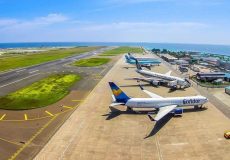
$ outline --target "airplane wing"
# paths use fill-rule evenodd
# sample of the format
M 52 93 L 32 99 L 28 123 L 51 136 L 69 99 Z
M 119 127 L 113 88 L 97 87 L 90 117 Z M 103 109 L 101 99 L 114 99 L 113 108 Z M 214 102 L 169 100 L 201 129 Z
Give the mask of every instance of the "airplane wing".
M 167 71 L 169 72 L 165 73 L 165 75 L 170 76 L 172 72 L 173 71 Z
M 125 103 L 113 103 L 108 106 L 111 107 L 122 105 L 125 105 Z
M 171 105 L 169 106 L 161 107 L 159 110 L 159 111 L 155 117 L 154 120 L 157 121 L 158 121 L 173 110 L 178 106 L 176 105 Z
M 140 85 L 141 90 L 145 92 L 147 94 L 152 98 L 155 98 L 162 99 L 164 98 L 156 94 L 146 90 Z
M 135 77 L 133 78 L 127 78 L 124 80 L 134 80 L 146 82 L 150 83 L 151 81 L 155 81 L 164 82 L 165 80 L 153 78 L 143 78 L 139 77 Z M 167 82 L 168 82 L 168 81 L 167 80 Z

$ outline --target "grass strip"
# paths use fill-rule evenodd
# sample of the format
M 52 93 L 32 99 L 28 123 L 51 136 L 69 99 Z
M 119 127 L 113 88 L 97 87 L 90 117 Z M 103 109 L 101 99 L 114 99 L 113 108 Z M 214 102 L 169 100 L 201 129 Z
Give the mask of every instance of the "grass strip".
M 99 56 L 114 56 L 120 54 L 129 53 L 127 52 L 142 53 L 143 51 L 143 49 L 138 47 L 118 47 L 120 48 L 116 48 L 111 50 L 106 51 L 102 54 Z
M 31 85 L 3 97 L 0 97 L 0 107 L 1 109 L 14 110 L 23 110 L 37 108 L 44 107 L 48 105 L 52 104 L 58 101 L 64 97 L 69 93 L 71 86 L 81 79 L 79 75 L 71 74 L 57 74 L 48 77 L 32 84 Z
M 51 50 L 43 52 L 30 54 L 17 54 L 16 56 L 0 57 L 0 71 L 6 71 L 11 69 L 15 69 L 17 68 L 30 66 L 39 64 L 51 61 L 56 60 L 70 56 L 71 56 L 94 50 L 100 48 L 98 47 L 78 47 L 74 48 L 62 49 Z
M 74 66 L 83 67 L 90 67 L 99 66 L 107 63 L 112 59 L 108 58 L 91 58 L 87 59 L 82 59 L 78 61 L 77 61 L 73 64 Z

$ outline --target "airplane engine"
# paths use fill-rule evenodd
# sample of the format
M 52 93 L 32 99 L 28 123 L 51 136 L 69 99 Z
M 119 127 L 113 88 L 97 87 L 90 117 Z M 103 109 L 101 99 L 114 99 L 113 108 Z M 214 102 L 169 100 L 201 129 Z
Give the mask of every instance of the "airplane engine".
M 151 83 L 153 86 L 159 86 L 160 85 L 159 82 L 160 81 L 152 80 Z
M 176 80 L 174 81 L 170 81 L 168 84 L 169 87 L 171 88 L 175 88 L 177 85 L 177 81 Z
M 174 115 L 175 116 L 182 116 L 183 112 L 183 108 L 177 108 L 172 111 L 172 112 Z

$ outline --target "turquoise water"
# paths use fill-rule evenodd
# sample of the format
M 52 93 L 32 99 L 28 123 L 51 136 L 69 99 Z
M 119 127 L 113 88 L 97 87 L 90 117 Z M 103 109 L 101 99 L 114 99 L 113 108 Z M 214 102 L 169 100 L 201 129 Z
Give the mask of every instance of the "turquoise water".
M 230 45 L 213 45 L 193 44 L 186 44 L 166 43 L 132 43 L 112 42 L 38 42 L 36 43 L 0 43 L 0 48 L 18 48 L 37 47 L 57 47 L 76 46 L 142 46 L 147 49 L 157 48 L 162 49 L 167 49 L 173 51 L 195 51 L 200 52 L 217 54 L 226 55 L 230 56 Z

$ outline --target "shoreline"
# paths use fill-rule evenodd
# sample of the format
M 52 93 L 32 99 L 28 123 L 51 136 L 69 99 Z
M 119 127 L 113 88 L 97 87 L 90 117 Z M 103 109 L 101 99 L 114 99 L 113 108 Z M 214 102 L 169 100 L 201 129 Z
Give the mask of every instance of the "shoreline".
M 210 54 L 216 54 L 226 56 L 230 56 L 230 45 L 224 45 L 204 44 L 189 44 L 169 43 L 152 43 L 142 42 L 144 43 L 138 42 L 28 42 L 29 43 L 25 42 L 21 43 L 0 43 L 0 51 L 4 49 L 15 49 L 19 48 L 23 49 L 30 48 L 40 48 L 38 49 L 47 48 L 60 48 L 69 47 L 90 46 L 141 46 L 145 48 L 146 49 L 151 49 L 155 48 L 164 49 L 177 52 L 181 51 L 194 52 L 198 52 Z

